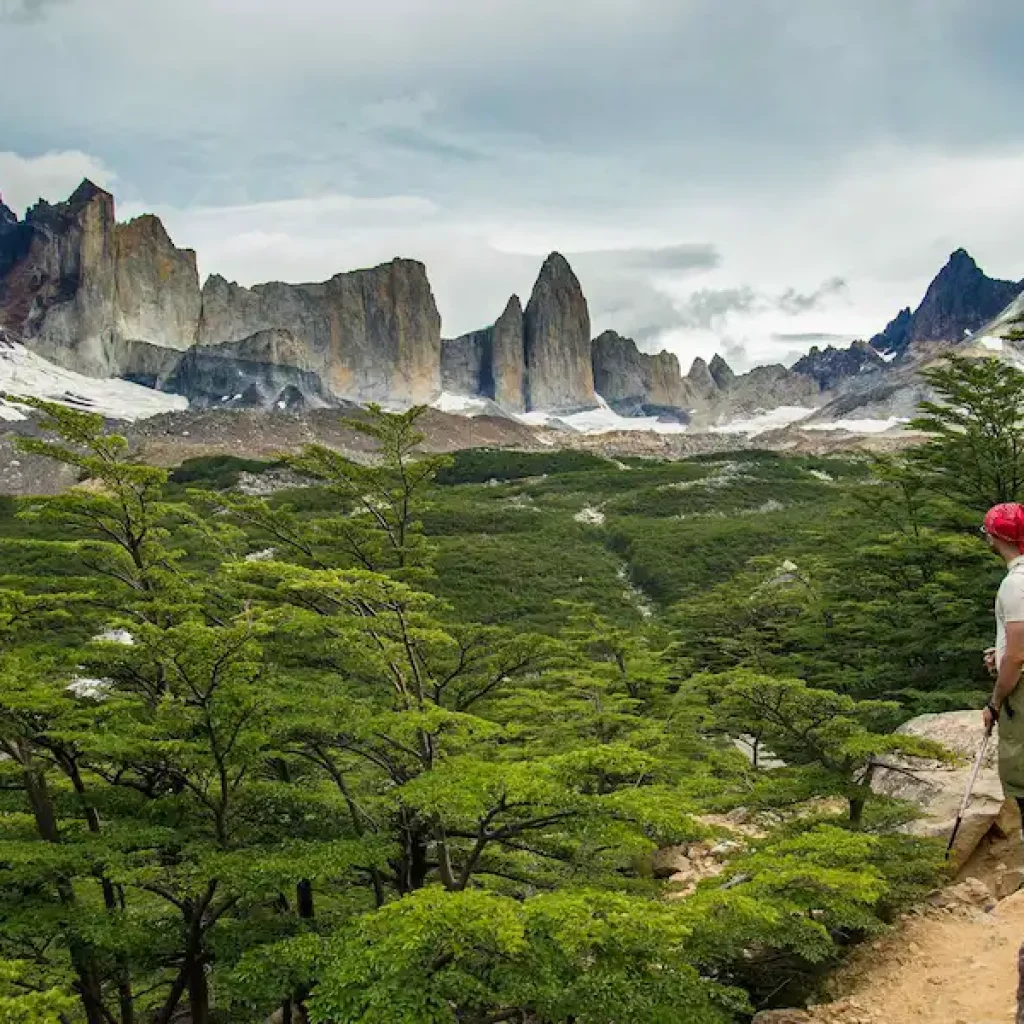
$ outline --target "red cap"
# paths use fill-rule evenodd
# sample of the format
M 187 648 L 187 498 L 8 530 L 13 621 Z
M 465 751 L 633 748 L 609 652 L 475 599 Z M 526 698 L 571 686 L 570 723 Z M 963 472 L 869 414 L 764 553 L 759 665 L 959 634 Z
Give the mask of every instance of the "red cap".
M 984 525 L 985 531 L 992 536 L 1009 543 L 1015 544 L 1019 550 L 1024 551 L 1024 506 L 1017 503 L 1005 503 L 992 507 L 985 516 Z

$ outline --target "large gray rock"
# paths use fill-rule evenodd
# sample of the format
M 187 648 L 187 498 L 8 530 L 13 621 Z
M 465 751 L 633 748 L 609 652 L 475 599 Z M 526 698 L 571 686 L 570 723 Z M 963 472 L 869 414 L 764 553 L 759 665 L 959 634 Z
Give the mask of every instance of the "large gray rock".
M 519 297 L 513 294 L 502 314 L 493 326 L 491 334 L 491 378 L 493 382 L 493 399 L 501 408 L 514 412 L 523 411 L 525 407 L 525 354 L 524 315 Z
M 628 416 L 669 414 L 685 420 L 691 401 L 691 395 L 681 374 L 677 356 L 664 351 L 655 355 L 639 352 L 635 342 L 612 331 L 606 331 L 593 341 L 592 354 L 595 390 L 615 411 Z
M 559 412 L 569 412 L 596 407 L 591 356 L 590 318 L 586 300 L 579 282 L 565 258 L 553 252 L 544 263 L 524 314 L 526 386 L 526 409 Z
M 806 405 L 809 410 L 827 398 L 815 377 L 777 364 L 757 367 L 744 374 L 735 374 L 723 358 L 716 355 L 710 365 L 700 357 L 695 359 L 684 381 L 697 424 L 726 422 L 731 418 L 771 410 L 781 406 Z
M 114 263 L 117 322 L 115 330 L 118 336 L 127 341 L 141 341 L 178 350 L 186 350 L 195 344 L 201 312 L 201 301 L 195 252 L 175 247 L 159 218 L 148 214 L 116 227 Z
M 493 328 L 488 328 L 450 339 L 441 339 L 441 388 L 447 393 L 494 398 L 493 363 Z
M 921 810 L 922 816 L 906 828 L 912 834 L 948 839 L 952 832 L 960 805 L 968 783 L 975 759 L 984 737 L 981 713 L 977 711 L 961 711 L 920 716 L 904 724 L 897 732 L 937 741 L 957 755 L 959 760 L 954 766 L 937 762 L 913 763 L 894 761 L 899 770 L 877 770 L 872 780 L 872 790 L 888 796 L 910 801 Z M 1001 836 L 1008 836 L 1020 828 L 1020 817 L 1014 800 L 1005 800 L 998 774 L 998 729 L 989 744 L 965 817 L 952 852 L 953 861 L 963 866 L 984 836 L 994 827 Z
M 338 275 L 323 283 L 293 285 L 276 282 L 245 289 L 214 274 L 205 283 L 198 345 L 207 349 L 238 342 L 266 331 L 286 331 L 299 340 L 302 362 L 297 368 L 318 374 L 327 393 L 338 399 L 395 404 L 430 403 L 441 391 L 441 353 L 440 318 L 423 264 L 415 261 L 398 259 L 378 267 Z
M 7 227 L 0 235 L 0 323 L 21 337 L 26 345 L 52 361 L 74 370 L 96 376 L 118 375 L 130 368 L 124 364 L 131 342 L 138 341 L 183 351 L 194 343 L 199 319 L 200 293 L 194 252 L 175 248 L 157 218 L 145 217 L 125 225 L 116 224 L 113 196 L 85 180 L 66 202 L 54 205 L 41 202 L 29 210 L 24 221 Z
M 171 371 L 160 376 L 153 385 L 170 392 L 188 395 L 193 406 L 224 408 L 249 407 L 297 412 L 334 404 L 332 396 L 326 393 L 319 375 L 305 367 L 305 349 L 303 343 L 287 330 L 267 330 L 240 341 L 213 347 L 194 347 L 181 357 Z

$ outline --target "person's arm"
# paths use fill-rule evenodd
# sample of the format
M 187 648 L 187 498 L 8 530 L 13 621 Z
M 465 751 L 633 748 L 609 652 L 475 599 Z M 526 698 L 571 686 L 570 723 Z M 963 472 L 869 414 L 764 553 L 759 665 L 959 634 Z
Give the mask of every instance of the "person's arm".
M 1006 699 L 1017 688 L 1024 666 L 1024 621 L 1012 621 L 1006 623 L 1006 648 L 998 667 L 998 676 L 990 703 L 997 713 L 1001 711 Z

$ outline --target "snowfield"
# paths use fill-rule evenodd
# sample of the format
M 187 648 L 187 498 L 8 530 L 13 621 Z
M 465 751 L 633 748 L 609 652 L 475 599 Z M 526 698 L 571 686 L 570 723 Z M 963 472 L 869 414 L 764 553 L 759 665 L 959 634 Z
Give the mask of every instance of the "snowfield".
M 563 424 L 581 433 L 588 434 L 599 434 L 617 431 L 651 431 L 663 434 L 674 434 L 686 432 L 688 425 L 677 422 L 662 421 L 655 417 L 626 417 L 614 411 L 601 396 L 597 396 L 598 408 L 577 413 L 561 415 L 542 412 L 531 412 L 520 414 L 516 417 L 519 421 L 531 426 L 555 426 Z
M 881 433 L 887 430 L 903 426 L 910 421 L 906 419 L 893 417 L 886 419 L 854 419 L 838 420 L 833 422 L 808 424 L 800 429 L 824 431 L 837 430 L 844 430 L 851 433 L 866 434 Z
M 131 421 L 188 408 L 188 400 L 182 396 L 167 394 L 116 378 L 105 379 L 93 378 L 64 369 L 31 352 L 19 343 L 0 340 L 0 394 L 41 398 L 84 411 L 98 413 L 110 418 Z M 0 419 L 11 421 L 27 419 L 26 413 L 17 404 L 0 398 Z
M 432 404 L 433 408 L 445 413 L 462 415 L 470 417 L 484 413 L 488 408 L 490 404 L 487 399 L 476 397 L 456 394 L 448 392 L 442 392 Z
M 782 406 L 775 409 L 759 413 L 746 419 L 739 419 L 711 427 L 710 432 L 727 434 L 744 433 L 753 436 L 772 430 L 786 427 L 806 418 L 816 411 L 813 407 L 791 406 Z

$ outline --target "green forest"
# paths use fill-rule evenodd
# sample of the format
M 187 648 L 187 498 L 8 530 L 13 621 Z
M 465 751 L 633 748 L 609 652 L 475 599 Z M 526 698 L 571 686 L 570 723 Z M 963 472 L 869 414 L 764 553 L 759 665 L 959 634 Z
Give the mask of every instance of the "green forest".
M 901 833 L 914 809 L 871 792 L 871 773 L 890 756 L 944 758 L 941 747 L 893 731 L 915 714 L 984 705 L 988 683 L 979 652 L 990 643 L 992 600 L 1003 570 L 977 533 L 985 509 L 1024 494 L 1024 374 L 993 360 L 953 360 L 929 374 L 938 396 L 914 421 L 931 439 L 899 456 L 806 456 L 747 451 L 666 462 L 564 451 L 423 453 L 418 409 L 395 415 L 372 408 L 354 423 L 379 446 L 374 465 L 360 465 L 318 445 L 270 464 L 226 456 L 193 460 L 169 471 L 143 464 L 100 417 L 33 400 L 42 429 L 21 448 L 76 467 L 81 484 L 56 498 L 0 498 L 0 1024 L 260 1024 L 265 1021 L 349 1024 L 742 1024 L 758 1009 L 806 999 L 851 946 L 877 933 L 943 881 L 943 843 Z M 656 850 L 700 841 L 721 846 L 721 870 L 684 892 L 659 871 Z M 267 481 L 265 497 L 240 481 Z M 740 836 L 728 822 L 756 824 Z

